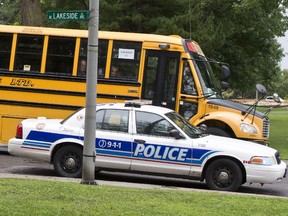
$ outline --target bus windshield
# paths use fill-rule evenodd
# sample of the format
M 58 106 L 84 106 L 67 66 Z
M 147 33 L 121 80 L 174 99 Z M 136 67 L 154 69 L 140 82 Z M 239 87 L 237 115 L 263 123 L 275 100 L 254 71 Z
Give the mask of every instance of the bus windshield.
M 203 96 L 211 99 L 216 98 L 220 98 L 222 99 L 220 84 L 218 80 L 215 76 L 211 67 L 209 63 L 205 57 L 194 53 L 192 53 L 192 55 L 193 63 L 196 69 L 199 79 L 202 88 Z

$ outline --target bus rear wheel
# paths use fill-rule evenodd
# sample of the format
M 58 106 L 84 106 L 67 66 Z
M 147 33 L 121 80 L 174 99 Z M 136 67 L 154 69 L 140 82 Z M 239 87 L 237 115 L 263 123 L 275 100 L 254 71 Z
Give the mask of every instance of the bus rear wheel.
M 54 168 L 58 175 L 62 176 L 63 177 L 78 178 L 82 176 L 82 168 L 83 152 L 82 148 L 75 146 L 68 145 L 59 149 L 56 153 L 53 162 Z

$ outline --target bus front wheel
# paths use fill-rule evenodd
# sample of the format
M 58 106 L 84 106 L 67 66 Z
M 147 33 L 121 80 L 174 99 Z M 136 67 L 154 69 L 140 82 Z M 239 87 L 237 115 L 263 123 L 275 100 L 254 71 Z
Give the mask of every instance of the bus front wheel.
M 223 129 L 214 127 L 208 127 L 206 131 L 208 134 L 220 136 L 227 137 L 231 137 L 231 136 L 228 132 Z

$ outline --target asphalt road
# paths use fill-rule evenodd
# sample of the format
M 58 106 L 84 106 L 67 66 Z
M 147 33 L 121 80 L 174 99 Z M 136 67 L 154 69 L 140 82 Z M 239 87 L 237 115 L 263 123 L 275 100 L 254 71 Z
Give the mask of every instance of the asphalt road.
M 205 183 L 191 180 L 160 177 L 141 175 L 113 172 L 101 172 L 95 174 L 95 180 L 98 184 L 107 185 L 115 185 L 131 187 L 150 188 L 168 188 L 182 190 L 199 190 L 210 191 L 207 187 Z M 70 181 L 81 182 L 81 179 L 58 178 L 54 171 L 53 166 L 49 164 L 26 158 L 12 156 L 4 152 L 0 152 L 0 177 L 17 177 L 43 179 L 51 179 L 63 181 Z M 245 194 L 264 195 L 282 197 L 288 197 L 288 177 L 282 181 L 272 184 L 267 184 L 263 186 L 259 184 L 244 184 L 238 192 L 241 194 Z

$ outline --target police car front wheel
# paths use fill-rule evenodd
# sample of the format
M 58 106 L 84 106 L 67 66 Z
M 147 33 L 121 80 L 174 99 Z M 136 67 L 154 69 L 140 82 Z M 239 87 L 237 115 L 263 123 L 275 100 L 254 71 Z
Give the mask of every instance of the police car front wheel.
M 54 168 L 58 175 L 65 177 L 76 178 L 81 177 L 82 173 L 82 167 L 83 151 L 80 147 L 74 146 L 67 146 L 60 148 L 56 153 L 53 162 Z
M 207 167 L 205 178 L 207 184 L 209 188 L 214 190 L 231 191 L 237 191 L 241 185 L 242 184 L 242 180 L 243 178 L 241 170 L 237 163 L 232 160 L 228 159 L 218 159 L 214 161 Z

